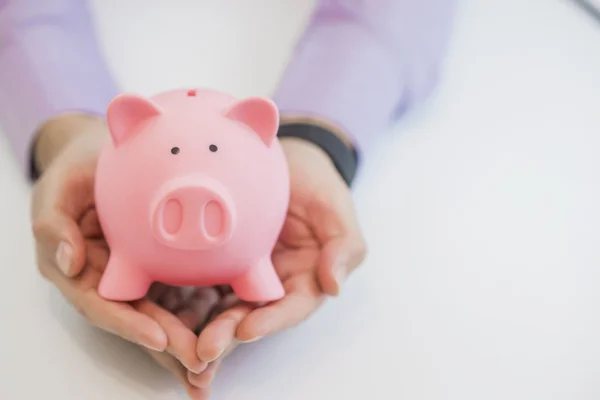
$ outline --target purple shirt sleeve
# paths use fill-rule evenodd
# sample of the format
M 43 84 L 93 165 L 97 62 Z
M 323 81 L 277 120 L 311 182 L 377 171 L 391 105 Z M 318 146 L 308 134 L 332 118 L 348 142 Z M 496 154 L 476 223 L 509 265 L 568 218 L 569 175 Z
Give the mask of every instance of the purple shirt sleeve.
M 389 122 L 428 95 L 435 83 L 450 29 L 456 0 L 320 0 L 273 97 L 284 114 L 315 115 L 341 127 L 351 135 L 362 154 Z M 47 119 L 60 113 L 78 111 L 103 115 L 109 102 L 117 93 L 117 89 L 95 39 L 92 21 L 85 0 L 0 0 L 0 126 L 7 135 L 24 168 L 28 167 L 29 150 L 35 130 Z
M 274 97 L 283 115 L 310 115 L 324 119 L 346 131 L 352 138 L 359 153 L 364 153 L 376 137 L 381 132 L 403 112 L 425 98 L 435 85 L 452 24 L 456 0 L 319 0 L 308 27 L 300 39 L 295 52 L 285 72 Z
M 80 111 L 103 116 L 108 103 L 117 92 L 116 86 L 103 59 L 95 39 L 93 23 L 85 0 L 0 0 L 0 127 L 6 135 L 24 169 L 29 170 L 30 145 L 36 130 L 45 120 L 60 113 Z

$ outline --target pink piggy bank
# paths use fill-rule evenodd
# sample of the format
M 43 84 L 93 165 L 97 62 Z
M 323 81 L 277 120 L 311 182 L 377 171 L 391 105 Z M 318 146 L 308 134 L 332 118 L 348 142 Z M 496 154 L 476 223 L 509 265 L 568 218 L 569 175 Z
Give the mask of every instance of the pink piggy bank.
M 100 224 L 111 251 L 109 260 L 98 289 L 101 296 L 109 300 L 130 301 L 144 297 L 153 281 L 175 286 L 203 286 L 229 284 L 241 300 L 257 302 L 273 301 L 284 296 L 284 289 L 271 261 L 271 254 L 283 225 L 287 211 L 290 187 L 287 162 L 277 137 L 279 115 L 276 106 L 269 99 L 254 97 L 240 100 L 212 89 L 166 91 L 148 99 L 137 95 L 121 94 L 114 98 L 107 109 L 107 122 L 112 138 L 100 154 L 95 184 L 96 207 Z

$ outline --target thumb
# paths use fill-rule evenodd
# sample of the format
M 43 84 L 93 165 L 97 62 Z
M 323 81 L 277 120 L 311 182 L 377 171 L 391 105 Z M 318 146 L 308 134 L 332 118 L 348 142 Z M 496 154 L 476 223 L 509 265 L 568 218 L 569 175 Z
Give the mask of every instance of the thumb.
M 59 268 L 62 273 L 69 277 L 74 277 L 80 273 L 85 263 L 85 243 L 81 232 L 76 222 L 71 218 L 61 213 L 57 210 L 53 210 L 45 215 L 38 218 L 33 224 L 33 232 L 36 240 L 38 255 L 47 259 L 54 266 Z M 45 268 L 41 265 L 47 265 L 47 263 L 40 263 L 40 268 Z M 46 277 L 45 271 L 40 272 Z
M 340 292 L 342 286 L 347 278 L 363 261 L 366 255 L 366 246 L 362 237 L 358 234 L 334 237 L 323 245 L 321 252 L 318 269 L 318 278 L 323 291 L 327 294 L 333 296 L 337 296 Z

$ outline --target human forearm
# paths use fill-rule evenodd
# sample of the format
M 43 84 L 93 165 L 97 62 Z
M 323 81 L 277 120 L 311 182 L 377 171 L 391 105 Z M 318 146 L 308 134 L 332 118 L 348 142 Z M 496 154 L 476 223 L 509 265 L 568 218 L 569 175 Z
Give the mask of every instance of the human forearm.
M 116 86 L 102 57 L 94 36 L 93 24 L 84 0 L 46 0 L 42 2 L 35 0 L 6 0 L 0 7 L 0 126 L 8 138 L 24 170 L 29 173 L 31 150 L 34 143 L 43 151 L 48 142 L 40 139 L 40 143 L 36 143 L 36 135 L 45 124 L 57 117 L 72 114 L 97 115 L 102 116 L 110 99 L 117 93 Z M 51 142 L 60 142 L 59 138 L 53 138 Z
M 86 139 L 94 142 L 107 140 L 108 136 L 106 123 L 104 119 L 98 116 L 82 114 L 71 114 L 67 115 L 62 115 L 51 119 L 44 123 L 38 131 L 32 147 L 32 167 L 37 174 L 42 174 L 56 157 L 62 152 L 73 138 L 83 135 L 85 135 Z
M 334 126 L 354 143 L 360 153 L 364 153 L 380 132 L 403 111 L 417 104 L 427 96 L 435 85 L 449 35 L 456 0 L 394 0 L 335 2 L 322 0 L 317 3 L 317 8 L 292 57 L 274 97 L 285 119 L 307 118 Z

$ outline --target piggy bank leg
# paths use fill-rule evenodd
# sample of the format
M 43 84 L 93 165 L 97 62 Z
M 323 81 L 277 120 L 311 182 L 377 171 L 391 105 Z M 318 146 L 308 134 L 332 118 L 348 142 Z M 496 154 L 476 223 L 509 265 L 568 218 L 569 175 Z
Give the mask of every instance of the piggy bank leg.
M 236 294 L 241 300 L 249 302 L 267 302 L 277 300 L 281 298 L 285 295 L 285 290 L 275 270 L 270 258 L 267 258 L 254 265 L 243 275 L 231 283 L 232 288 Z
M 123 301 L 130 301 L 137 300 L 145 296 L 152 282 L 146 273 L 139 267 L 134 264 L 127 262 L 120 256 L 112 252 L 107 265 L 99 285 L 98 292 L 100 296 L 108 300 Z

